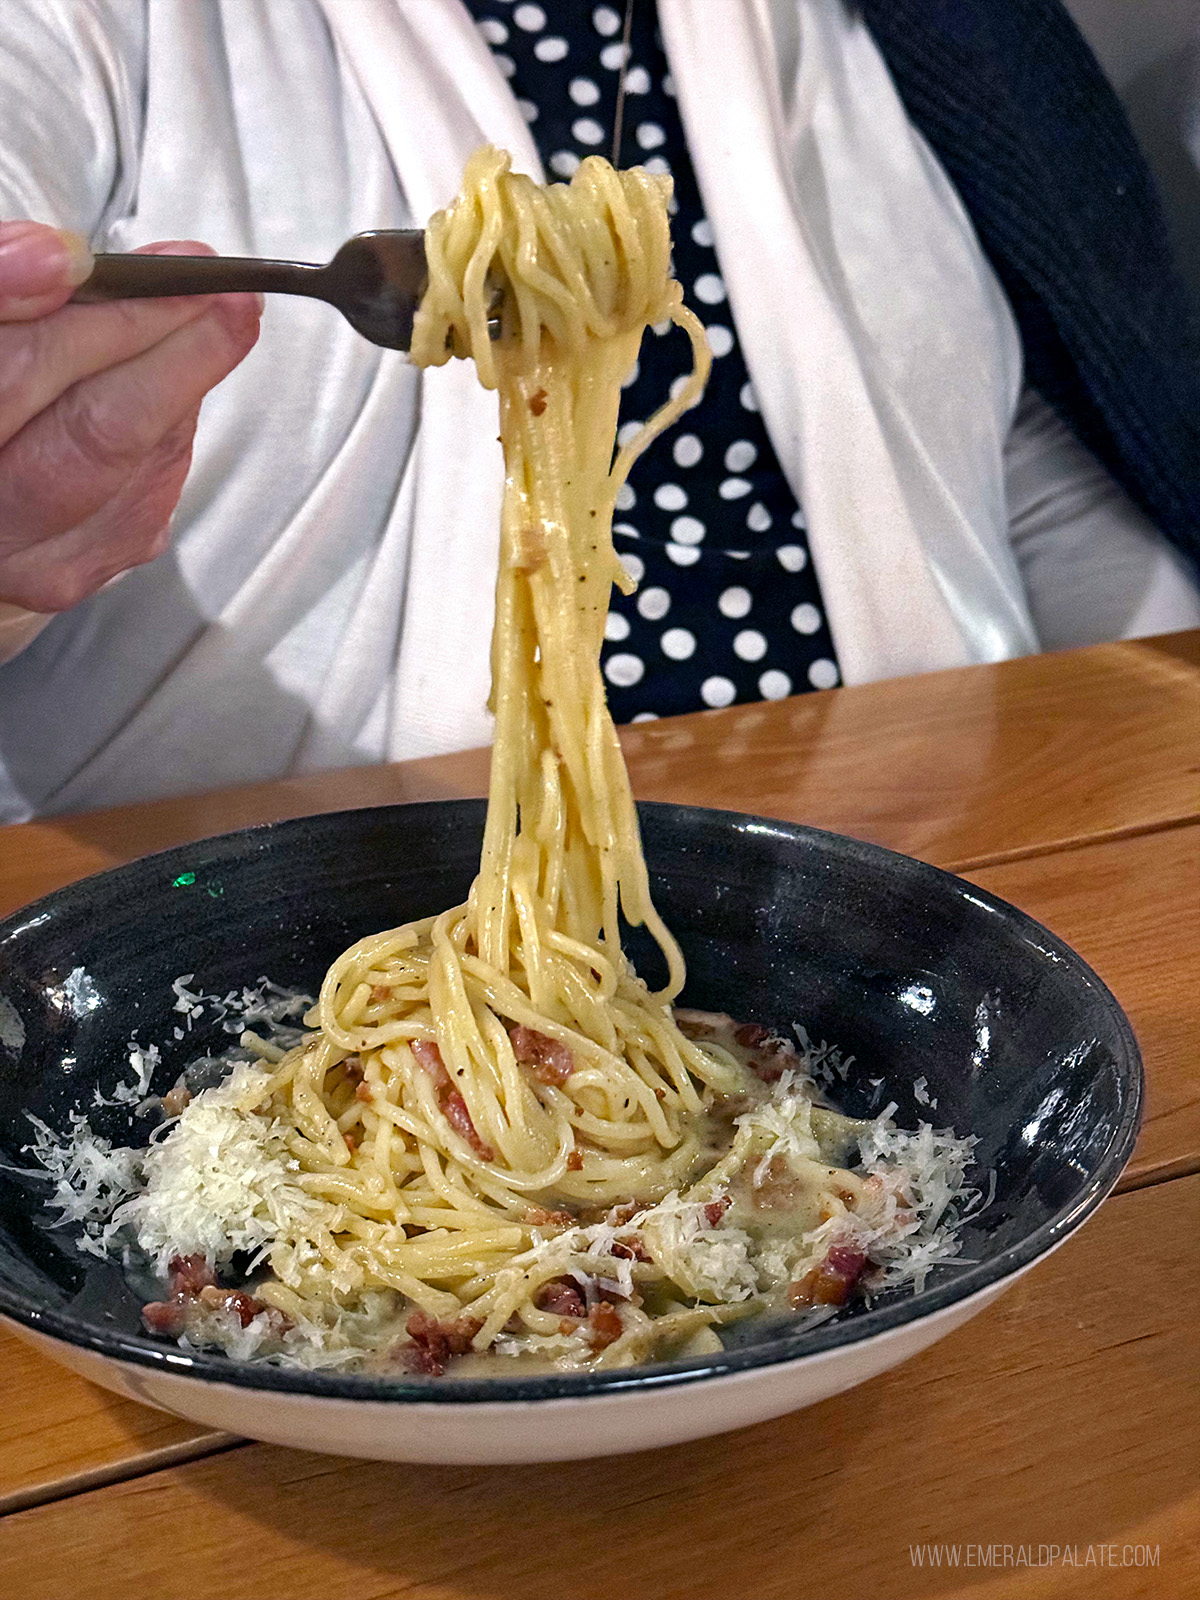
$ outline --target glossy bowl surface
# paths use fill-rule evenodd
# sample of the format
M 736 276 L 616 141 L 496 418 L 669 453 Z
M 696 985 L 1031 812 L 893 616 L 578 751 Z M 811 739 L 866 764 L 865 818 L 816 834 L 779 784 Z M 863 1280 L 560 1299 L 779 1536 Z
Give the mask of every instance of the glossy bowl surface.
M 777 1322 L 743 1325 L 719 1357 L 587 1375 L 391 1381 L 238 1365 L 215 1353 L 190 1356 L 139 1331 L 139 1300 L 116 1267 L 77 1252 L 65 1231 L 48 1228 L 45 1189 L 10 1170 L 28 1165 L 29 1112 L 56 1128 L 122 1076 L 130 1036 L 163 1044 L 159 1093 L 198 1055 L 229 1042 L 214 1024 L 175 1042 L 174 979 L 189 972 L 204 991 L 220 994 L 263 977 L 313 993 L 330 959 L 355 938 L 461 901 L 477 868 L 484 803 L 456 801 L 335 813 L 260 827 L 174 849 L 67 887 L 0 923 L 0 1313 L 64 1360 L 105 1384 L 220 1427 L 316 1448 L 425 1460 L 529 1460 L 581 1456 L 698 1436 L 810 1403 L 893 1364 L 969 1316 L 1079 1225 L 1113 1187 L 1137 1137 L 1143 1076 L 1134 1037 L 1112 994 L 1068 946 L 1020 912 L 960 879 L 870 844 L 790 824 L 681 806 L 643 805 L 641 819 L 656 901 L 689 961 L 686 1002 L 788 1030 L 794 1021 L 855 1058 L 840 1098 L 845 1111 L 868 1115 L 878 1077 L 906 1127 L 922 1119 L 978 1136 L 976 1181 L 995 1173 L 994 1201 L 963 1228 L 963 1264 L 936 1268 L 922 1294 L 896 1293 L 804 1333 Z M 117 1107 L 95 1113 L 92 1125 L 119 1143 L 144 1141 L 145 1125 Z M 656 954 L 636 931 L 629 946 L 644 976 L 654 982 Z M 912 1085 L 923 1077 L 936 1109 L 918 1103 Z

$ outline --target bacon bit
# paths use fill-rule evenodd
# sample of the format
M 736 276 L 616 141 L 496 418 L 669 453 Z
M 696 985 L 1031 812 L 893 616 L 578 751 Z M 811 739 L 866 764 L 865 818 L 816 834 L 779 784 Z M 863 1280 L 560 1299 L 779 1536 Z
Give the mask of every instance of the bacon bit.
M 548 397 L 544 388 L 540 388 L 528 399 L 528 407 L 532 415 L 540 417 L 545 411 Z
M 559 1322 L 559 1334 L 569 1337 L 577 1331 L 576 1325 L 565 1319 Z
M 436 1042 L 415 1040 L 410 1047 L 418 1064 L 434 1082 L 439 1107 L 449 1123 L 482 1160 L 490 1162 L 495 1159 L 494 1150 L 480 1136 L 474 1126 L 465 1099 L 454 1087 Z
M 595 1351 L 603 1350 L 620 1338 L 623 1331 L 623 1321 L 609 1300 L 602 1300 L 592 1308 L 588 1315 L 589 1341 Z
M 181 1295 L 165 1302 L 150 1302 L 143 1306 L 141 1314 L 143 1322 L 149 1331 L 175 1338 L 183 1331 L 187 1318 L 189 1301 Z
M 225 1310 L 235 1313 L 243 1327 L 247 1327 L 257 1315 L 267 1309 L 264 1304 L 242 1290 L 227 1290 L 211 1284 L 200 1291 L 199 1302 L 213 1310 Z
M 162 1109 L 166 1116 L 173 1117 L 180 1116 L 192 1100 L 191 1090 L 180 1080 L 162 1098 Z
M 386 1002 L 390 998 L 392 991 L 392 985 L 375 984 L 371 988 L 370 995 L 371 1001 L 377 1004 Z
M 614 1240 L 611 1246 L 611 1254 L 615 1257 L 622 1259 L 630 1259 L 642 1262 L 650 1262 L 652 1258 L 646 1249 L 640 1237 L 635 1233 L 620 1239 Z
M 343 1139 L 350 1154 L 354 1154 L 357 1146 L 357 1142 L 353 1134 L 346 1131 L 343 1135 Z
M 168 1263 L 168 1291 L 173 1296 L 196 1297 L 204 1288 L 217 1285 L 216 1274 L 203 1253 L 195 1253 L 185 1256 L 175 1256 Z
M 848 1247 L 835 1245 L 830 1248 L 822 1262 L 808 1271 L 803 1277 L 789 1286 L 788 1293 L 789 1302 L 795 1309 L 815 1304 L 844 1305 L 865 1270 L 867 1262 L 865 1253 Z
M 612 1206 L 605 1215 L 604 1220 L 607 1225 L 615 1228 L 624 1226 L 628 1222 L 644 1208 L 635 1201 Z
M 361 1058 L 357 1055 L 352 1055 L 345 1058 L 342 1064 L 347 1080 L 353 1082 L 361 1082 L 363 1075 L 363 1069 Z
M 475 1336 L 483 1325 L 480 1319 L 464 1315 L 453 1321 L 444 1321 L 418 1309 L 407 1319 L 406 1330 L 411 1342 L 398 1347 L 394 1354 L 404 1371 L 441 1377 L 449 1360 L 467 1353 Z
M 370 1084 L 364 1080 L 358 1083 L 355 1092 L 355 1096 L 359 1101 L 366 1102 L 372 1102 L 374 1097 L 374 1092 Z
M 572 1150 L 568 1155 L 566 1161 L 566 1168 L 570 1171 L 580 1171 L 583 1167 L 583 1155 L 577 1150 Z
M 528 1225 L 538 1227 L 550 1226 L 569 1227 L 575 1225 L 576 1219 L 573 1214 L 565 1210 L 551 1210 L 534 1206 L 525 1208 L 524 1220 Z
M 787 1069 L 795 1064 L 798 1058 L 795 1047 L 786 1039 L 772 1032 L 760 1024 L 751 1023 L 741 1025 L 735 1029 L 733 1037 L 736 1043 L 751 1054 L 750 1067 L 761 1080 L 767 1083 L 777 1081 Z
M 540 1309 L 563 1318 L 583 1319 L 587 1314 L 586 1300 L 580 1287 L 569 1278 L 558 1278 L 549 1281 L 541 1286 L 535 1295 L 534 1304 Z
M 546 1085 L 562 1085 L 575 1069 L 575 1057 L 566 1045 L 534 1029 L 518 1024 L 509 1029 L 509 1037 L 518 1063 L 527 1066 L 532 1076 Z
M 706 1203 L 703 1209 L 706 1222 L 709 1228 L 716 1228 L 732 1204 L 731 1198 L 726 1195 Z
M 544 534 L 541 528 L 527 526 L 520 536 L 520 560 L 515 565 L 515 570 L 525 573 L 535 572 L 545 565 L 548 558 L 548 551 Z
M 414 1040 L 411 1045 L 412 1054 L 419 1065 L 433 1081 L 438 1090 L 451 1088 L 451 1083 L 437 1042 L 422 1040 Z
M 456 1091 L 451 1091 L 442 1098 L 442 1110 L 449 1123 L 483 1161 L 492 1162 L 495 1158 L 493 1149 L 481 1137 L 475 1128 L 465 1101 L 461 1094 Z

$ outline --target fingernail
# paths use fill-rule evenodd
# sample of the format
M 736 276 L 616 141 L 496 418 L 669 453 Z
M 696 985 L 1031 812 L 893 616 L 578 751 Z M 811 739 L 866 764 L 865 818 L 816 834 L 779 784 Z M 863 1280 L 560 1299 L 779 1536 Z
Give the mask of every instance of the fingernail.
M 92 254 L 85 240 L 78 234 L 27 221 L 0 223 L 0 298 L 15 300 L 30 300 L 66 287 L 76 287 L 89 276 L 93 265 Z

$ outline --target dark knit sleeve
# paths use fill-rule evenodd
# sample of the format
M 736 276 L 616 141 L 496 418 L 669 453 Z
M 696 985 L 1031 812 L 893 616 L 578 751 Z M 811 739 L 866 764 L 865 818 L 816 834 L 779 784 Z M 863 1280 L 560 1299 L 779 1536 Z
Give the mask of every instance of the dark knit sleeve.
M 1012 302 L 1022 336 L 1027 378 L 1169 538 L 1200 561 L 1200 345 L 1184 285 L 1172 262 L 1166 225 L 1151 177 L 1118 99 L 1060 0 L 858 0 L 857 8 L 880 47 L 911 119 L 932 146 L 961 195 L 981 242 Z

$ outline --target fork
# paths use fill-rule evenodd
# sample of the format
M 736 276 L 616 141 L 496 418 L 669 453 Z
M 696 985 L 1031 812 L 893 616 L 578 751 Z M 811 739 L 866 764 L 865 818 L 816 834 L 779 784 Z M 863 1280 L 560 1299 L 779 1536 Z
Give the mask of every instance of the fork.
M 410 348 L 414 315 L 428 279 L 422 230 L 382 230 L 359 234 L 344 243 L 327 265 L 236 257 L 123 254 L 96 254 L 93 272 L 72 297 L 75 302 L 88 303 L 135 298 L 241 292 L 281 293 L 320 299 L 337 308 L 357 332 L 377 345 L 406 352 Z

